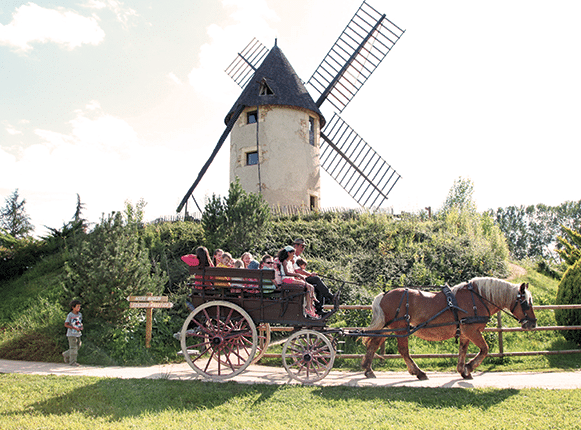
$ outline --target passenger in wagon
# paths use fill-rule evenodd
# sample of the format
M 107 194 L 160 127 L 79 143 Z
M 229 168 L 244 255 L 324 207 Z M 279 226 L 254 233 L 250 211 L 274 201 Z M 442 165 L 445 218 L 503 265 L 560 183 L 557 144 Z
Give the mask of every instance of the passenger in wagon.
M 195 255 L 191 254 L 185 255 L 181 257 L 182 261 L 183 261 L 190 266 L 198 268 L 210 267 L 214 266 L 210 257 L 208 251 L 205 247 L 201 246 L 195 250 Z M 198 289 L 202 289 L 203 279 L 202 275 L 195 275 L 194 280 L 194 286 Z
M 242 260 L 244 264 L 244 268 L 248 268 L 248 266 L 252 260 L 252 254 L 249 252 L 244 252 L 241 257 L 240 259 Z
M 245 279 L 236 277 L 235 279 L 234 277 L 230 280 L 232 280 L 232 287 L 229 292 L 236 293 L 241 293 L 244 286 L 245 285 L 241 282 Z M 233 267 L 235 268 L 244 268 L 244 264 L 242 260 L 238 259 L 233 261 Z
M 221 256 L 220 262 L 218 263 L 217 267 L 226 268 L 233 267 L 234 261 L 230 253 L 226 252 L 223 252 Z M 231 286 L 229 282 L 216 282 L 215 285 L 217 286 L 226 287 Z M 216 277 L 216 281 L 230 281 L 230 278 L 226 277 Z
M 294 271 L 293 261 L 295 250 L 292 246 L 288 246 L 280 250 L 277 257 L 280 263 L 280 270 L 282 279 L 282 283 L 304 286 L 307 290 L 306 299 L 306 306 L 305 313 L 310 317 L 316 319 L 320 318 L 315 311 L 314 302 L 316 301 L 314 289 L 312 285 L 305 281 L 305 276 L 299 273 Z
M 221 260 L 221 257 L 224 251 L 221 249 L 217 249 L 214 251 L 213 258 L 213 265 L 217 267 Z
M 299 238 L 292 243 L 295 250 L 294 260 L 293 258 L 294 266 L 294 270 L 304 276 L 306 281 L 314 286 L 318 303 L 316 303 L 315 307 L 319 315 L 324 315 L 328 312 L 323 311 L 323 306 L 325 303 L 329 304 L 333 303 L 335 297 L 321 279 L 315 272 L 309 272 L 304 268 L 302 268 L 297 265 L 297 261 L 306 246 L 305 239 Z

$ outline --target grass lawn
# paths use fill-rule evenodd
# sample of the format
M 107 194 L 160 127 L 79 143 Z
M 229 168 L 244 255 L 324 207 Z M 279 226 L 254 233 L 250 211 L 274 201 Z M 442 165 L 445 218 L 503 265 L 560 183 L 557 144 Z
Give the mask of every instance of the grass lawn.
M 193 381 L 147 380 L 128 380 L 101 378 L 0 374 L 0 429 L 108 429 L 147 428 L 180 429 L 191 427 L 198 429 L 308 429 L 472 428 L 493 429 L 511 428 L 542 429 L 556 428 L 563 429 L 580 428 L 581 391 L 577 390 L 505 389 L 457 389 L 354 387 L 322 387 L 255 385 Z

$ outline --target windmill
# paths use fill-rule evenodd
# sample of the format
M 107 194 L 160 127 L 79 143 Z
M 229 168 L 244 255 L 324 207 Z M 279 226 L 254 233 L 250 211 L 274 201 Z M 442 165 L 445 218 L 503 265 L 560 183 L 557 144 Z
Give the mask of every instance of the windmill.
M 226 127 L 212 153 L 178 207 L 177 213 L 184 208 L 194 191 L 226 139 L 231 133 L 230 180 L 238 176 L 245 190 L 262 193 L 271 205 L 297 205 L 317 208 L 320 196 L 320 166 L 362 207 L 380 207 L 401 176 L 339 116 L 400 38 L 405 32 L 364 1 L 306 84 L 301 81 L 277 44 L 270 50 L 254 38 L 225 71 L 244 90 L 225 118 Z M 331 120 L 327 122 L 319 108 L 326 101 L 336 110 Z M 307 90 L 307 85 L 315 95 L 316 101 Z

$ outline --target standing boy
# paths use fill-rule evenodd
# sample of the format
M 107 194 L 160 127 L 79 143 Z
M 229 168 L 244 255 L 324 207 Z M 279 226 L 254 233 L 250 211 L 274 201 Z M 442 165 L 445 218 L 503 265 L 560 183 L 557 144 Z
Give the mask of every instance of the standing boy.
M 77 359 L 78 351 L 81 345 L 81 330 L 83 329 L 81 309 L 81 304 L 79 300 L 73 300 L 70 304 L 71 312 L 68 313 L 64 325 L 68 329 L 66 334 L 69 345 L 69 350 L 63 352 L 64 361 L 72 366 L 78 366 Z

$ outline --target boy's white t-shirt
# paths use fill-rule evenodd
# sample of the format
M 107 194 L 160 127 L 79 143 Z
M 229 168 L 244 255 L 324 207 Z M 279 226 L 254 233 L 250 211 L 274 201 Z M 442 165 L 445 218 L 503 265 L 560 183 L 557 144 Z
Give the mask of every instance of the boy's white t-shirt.
M 65 321 L 65 323 L 69 323 L 70 324 L 74 327 L 82 327 L 82 313 L 80 312 L 77 314 L 72 313 L 74 312 L 69 312 Z M 80 337 L 82 334 L 80 330 L 76 330 L 68 328 L 67 327 L 67 332 L 66 336 Z

